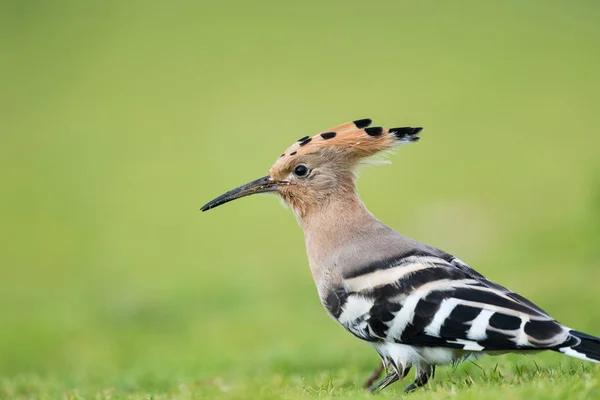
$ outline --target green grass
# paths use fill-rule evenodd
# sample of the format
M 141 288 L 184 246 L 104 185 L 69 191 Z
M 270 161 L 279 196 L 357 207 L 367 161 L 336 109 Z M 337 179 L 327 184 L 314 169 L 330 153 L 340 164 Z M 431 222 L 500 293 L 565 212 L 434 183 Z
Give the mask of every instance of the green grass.
M 291 213 L 267 196 L 255 196 L 201 215 L 197 208 L 226 190 L 262 175 L 292 141 L 348 120 L 370 117 L 383 126 L 424 125 L 422 142 L 398 150 L 392 165 L 364 169 L 359 182 L 360 195 L 374 214 L 399 231 L 453 253 L 490 278 L 533 300 L 563 323 L 600 336 L 598 284 L 600 280 L 600 98 L 599 7 L 592 1 L 418 2 L 268 2 L 30 1 L 0 3 L 0 320 L 0 399 L 218 399 L 373 398 L 359 388 L 378 360 L 374 351 L 337 326 L 320 306 L 304 254 L 302 234 Z M 409 398 L 499 399 L 600 398 L 600 367 L 551 352 L 530 356 L 499 356 L 439 369 L 432 384 Z M 380 398 L 401 397 L 405 381 L 382 392 Z
M 30 398 L 49 399 L 59 398 L 72 399 L 88 398 L 103 399 L 204 399 L 255 398 L 268 399 L 335 398 L 368 399 L 374 396 L 363 391 L 356 381 L 358 375 L 364 375 L 370 371 L 364 364 L 361 368 L 356 363 L 352 368 L 339 365 L 311 371 L 302 366 L 293 371 L 291 366 L 275 369 L 271 366 L 264 369 L 248 368 L 233 373 L 204 376 L 204 371 L 190 366 L 183 371 L 122 371 L 123 375 L 111 377 L 110 383 L 88 378 L 67 379 L 47 376 L 25 375 L 2 380 L 0 384 L 0 394 L 3 398 L 26 399 Z M 434 399 L 452 397 L 468 399 L 519 399 L 523 398 L 592 399 L 599 397 L 598 369 L 585 365 L 555 363 L 552 367 L 545 367 L 531 360 L 516 360 L 502 357 L 491 362 L 475 363 L 469 362 L 459 368 L 445 367 L 439 369 L 434 382 L 409 396 L 414 399 Z M 402 383 L 390 387 L 377 396 L 384 398 L 394 398 L 403 396 Z M 298 363 L 312 364 L 311 359 L 300 359 Z

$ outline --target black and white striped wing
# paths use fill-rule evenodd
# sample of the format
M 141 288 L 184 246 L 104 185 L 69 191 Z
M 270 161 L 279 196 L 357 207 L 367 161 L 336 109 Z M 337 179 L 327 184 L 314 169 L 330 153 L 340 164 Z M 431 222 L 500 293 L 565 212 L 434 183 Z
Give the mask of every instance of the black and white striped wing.
M 499 285 L 492 283 L 460 261 L 450 256 L 442 257 L 422 252 L 414 252 L 366 267 L 344 277 L 344 286 L 331 294 L 326 301 L 329 310 L 345 328 L 362 339 L 373 342 L 387 341 L 419 346 L 445 347 L 476 351 L 503 351 L 535 349 L 555 349 L 569 340 L 569 331 L 533 303 Z

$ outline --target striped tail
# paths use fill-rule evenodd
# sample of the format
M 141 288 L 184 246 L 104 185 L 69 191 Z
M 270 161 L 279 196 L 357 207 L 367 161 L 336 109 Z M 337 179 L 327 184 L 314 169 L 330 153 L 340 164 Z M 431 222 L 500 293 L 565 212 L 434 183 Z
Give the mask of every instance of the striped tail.
M 600 338 L 589 335 L 585 333 L 573 330 L 569 331 L 571 337 L 564 343 L 568 346 L 558 348 L 557 351 L 567 355 L 588 361 L 600 363 Z

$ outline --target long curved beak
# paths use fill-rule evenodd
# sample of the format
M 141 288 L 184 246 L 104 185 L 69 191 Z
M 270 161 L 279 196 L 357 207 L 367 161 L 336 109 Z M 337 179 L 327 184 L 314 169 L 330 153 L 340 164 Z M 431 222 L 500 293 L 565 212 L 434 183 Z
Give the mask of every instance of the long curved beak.
M 239 198 L 259 193 L 261 193 L 277 191 L 278 187 L 283 184 L 287 184 L 287 182 L 273 180 L 270 176 L 265 176 L 234 189 L 214 199 L 203 206 L 200 210 L 204 212 L 221 205 Z

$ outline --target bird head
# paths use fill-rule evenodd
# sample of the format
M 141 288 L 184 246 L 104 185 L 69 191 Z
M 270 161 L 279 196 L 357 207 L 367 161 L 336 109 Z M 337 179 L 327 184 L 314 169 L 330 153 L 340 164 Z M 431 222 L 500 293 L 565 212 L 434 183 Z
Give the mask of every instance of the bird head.
M 385 129 L 381 127 L 371 127 L 371 119 L 363 119 L 350 122 L 334 127 L 312 137 L 305 136 L 287 148 L 271 167 L 268 175 L 234 189 L 214 199 L 202 207 L 203 212 L 233 200 L 257 193 L 275 192 L 302 218 L 315 209 L 327 203 L 329 199 L 355 193 L 355 177 L 353 171 L 362 160 L 405 143 L 419 141 L 418 134 L 423 128 L 406 127 Z

